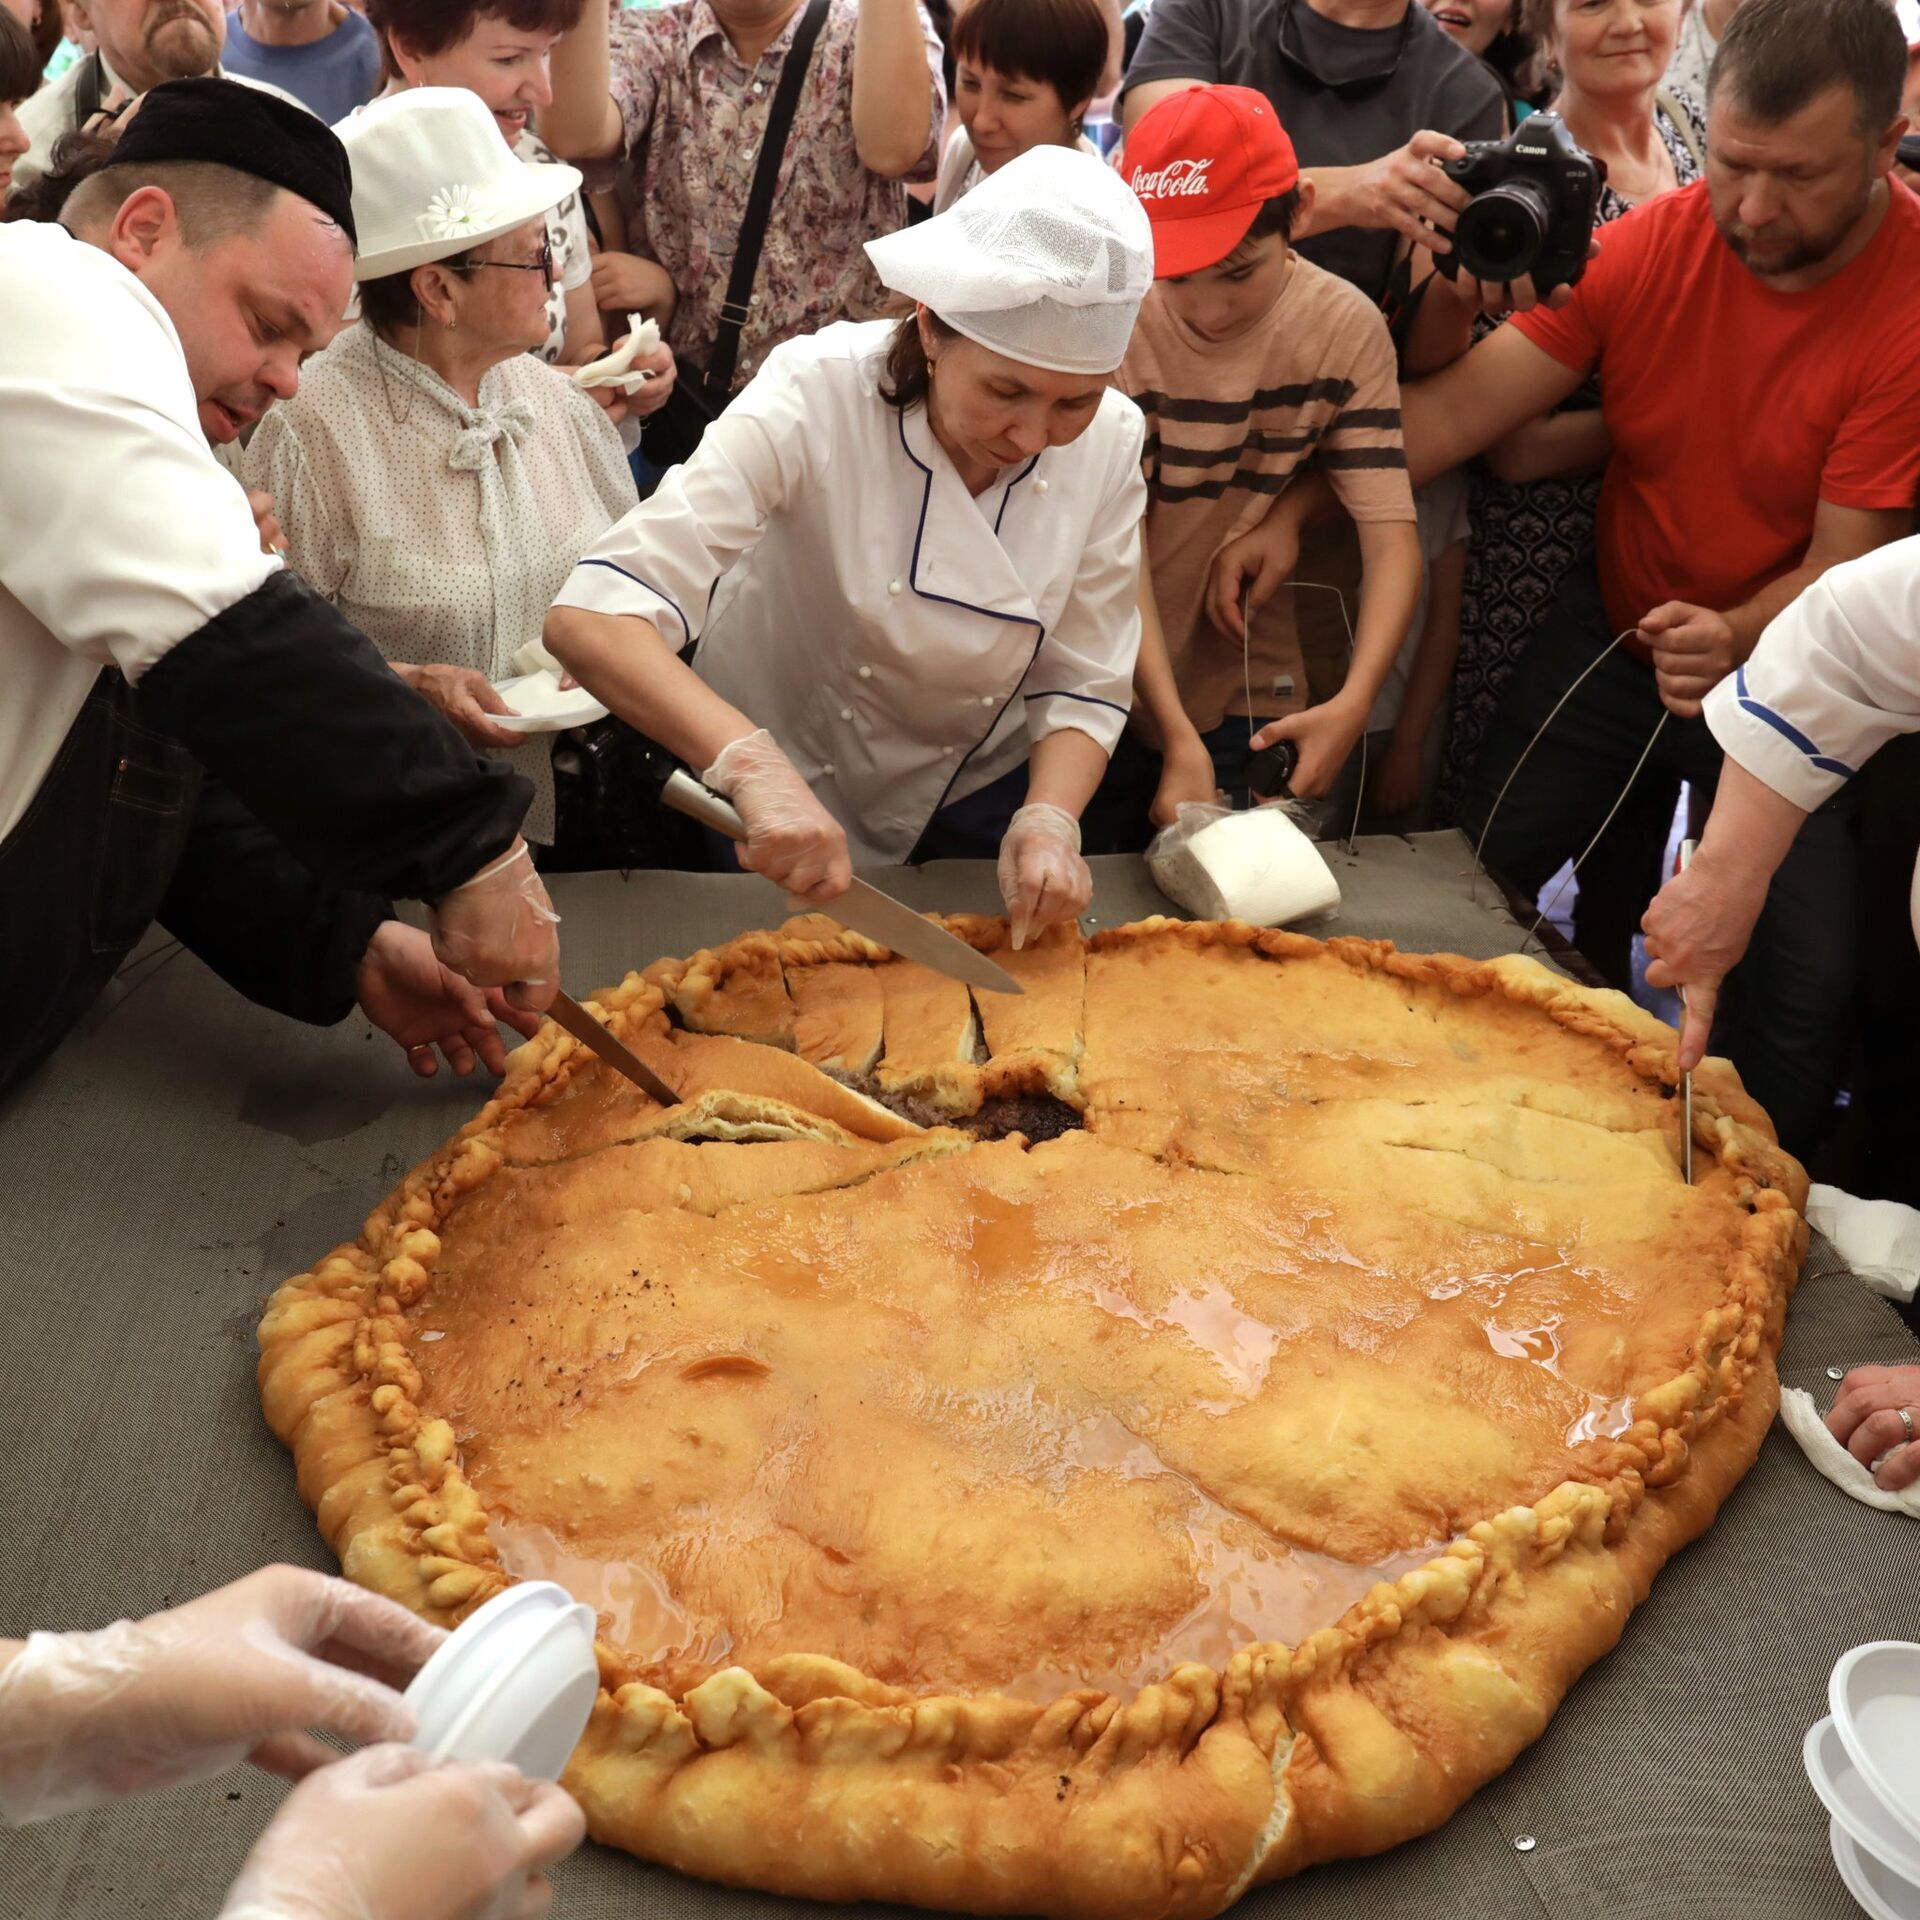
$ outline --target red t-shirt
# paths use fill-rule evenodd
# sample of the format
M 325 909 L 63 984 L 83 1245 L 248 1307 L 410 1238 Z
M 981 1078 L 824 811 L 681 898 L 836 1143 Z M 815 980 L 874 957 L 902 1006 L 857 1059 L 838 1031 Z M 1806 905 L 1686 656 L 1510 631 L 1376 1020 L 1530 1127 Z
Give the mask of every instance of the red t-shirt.
M 1766 287 L 1742 265 L 1714 227 L 1705 183 L 1662 195 L 1611 223 L 1567 307 L 1515 315 L 1510 324 L 1569 368 L 1599 369 L 1603 412 L 1614 450 L 1602 484 L 1596 538 L 1599 580 L 1615 628 L 1630 627 L 1657 605 L 1674 598 L 1724 612 L 1803 561 L 1818 501 L 1864 510 L 1912 507 L 1920 479 L 1920 198 L 1895 181 L 1886 214 L 1866 249 L 1818 288 L 1788 293 Z

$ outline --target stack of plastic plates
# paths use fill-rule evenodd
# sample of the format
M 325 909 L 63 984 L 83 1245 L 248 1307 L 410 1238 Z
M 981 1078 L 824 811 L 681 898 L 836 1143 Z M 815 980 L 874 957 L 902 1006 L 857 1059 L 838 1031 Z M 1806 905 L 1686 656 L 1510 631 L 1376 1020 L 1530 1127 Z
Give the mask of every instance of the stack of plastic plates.
M 552 1581 L 528 1581 L 510 1587 L 471 1615 L 421 1669 L 405 1692 L 418 1720 L 413 1744 L 437 1761 L 508 1762 L 529 1778 L 557 1781 L 589 1718 L 600 1682 L 594 1648 L 596 1616 Z
M 1829 1682 L 1830 1715 L 1809 1728 L 1802 1753 L 1811 1784 L 1830 1814 L 1830 1846 L 1840 1877 L 1858 1904 L 1876 1920 L 1920 1920 L 1920 1644 L 1886 1640 L 1857 1647 L 1838 1660 Z

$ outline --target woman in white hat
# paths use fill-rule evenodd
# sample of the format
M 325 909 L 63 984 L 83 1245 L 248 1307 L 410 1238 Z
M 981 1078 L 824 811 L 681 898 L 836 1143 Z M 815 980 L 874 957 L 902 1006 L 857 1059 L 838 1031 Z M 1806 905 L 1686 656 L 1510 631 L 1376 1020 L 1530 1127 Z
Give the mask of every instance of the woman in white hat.
M 737 805 L 748 831 L 740 863 L 817 902 L 844 891 L 853 864 L 995 853 L 1017 934 L 1072 917 L 1091 897 L 1077 822 L 1127 718 L 1138 638 L 1142 416 L 1110 383 L 1151 277 L 1151 235 L 1140 204 L 1116 174 L 1083 152 L 1044 146 L 1007 164 L 942 216 L 867 245 L 883 282 L 916 304 L 905 320 L 839 324 L 779 347 L 685 465 L 587 552 L 547 623 L 547 646 L 608 706 L 685 760 Z
M 552 264 L 544 215 L 581 180 L 573 166 L 525 164 L 504 145 L 483 102 L 464 89 L 415 88 L 375 102 L 337 129 L 352 164 L 360 317 L 305 367 L 298 395 L 268 410 L 245 456 L 247 485 L 272 492 L 291 565 L 373 638 L 397 671 L 444 712 L 472 744 L 508 760 L 535 784 L 525 837 L 550 846 L 556 834 L 551 735 L 524 737 L 488 718 L 511 711 L 490 684 L 511 674 L 514 653 L 538 640 L 546 609 L 580 554 L 636 500 L 618 433 L 594 398 L 529 351 L 544 337 Z

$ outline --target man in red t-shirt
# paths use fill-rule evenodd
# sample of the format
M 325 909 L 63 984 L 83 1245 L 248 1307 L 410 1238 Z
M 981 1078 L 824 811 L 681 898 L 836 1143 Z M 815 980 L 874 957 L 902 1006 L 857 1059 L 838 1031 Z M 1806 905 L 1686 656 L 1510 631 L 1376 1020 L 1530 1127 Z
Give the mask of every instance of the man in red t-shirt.
M 1640 764 L 1712 792 L 1722 756 L 1698 714 L 1705 692 L 1745 660 L 1767 622 L 1825 570 L 1909 532 L 1920 474 L 1920 198 L 1887 178 L 1905 122 L 1898 113 L 1905 45 L 1885 0 L 1746 0 L 1723 38 L 1710 80 L 1706 179 L 1646 203 L 1612 225 L 1566 307 L 1519 314 L 1445 371 L 1404 391 L 1405 446 L 1416 485 L 1462 462 L 1565 399 L 1597 368 L 1613 452 L 1603 483 L 1592 564 L 1576 566 L 1515 669 L 1467 794 L 1461 825 L 1478 837 L 1512 775 L 1485 842 L 1486 862 L 1532 893 L 1590 842 Z M 1843 1059 L 1852 975 L 1852 861 L 1842 795 L 1809 821 L 1778 877 L 1755 939 L 1726 1047 L 1790 1146 L 1809 1148 L 1830 1110 Z M 1568 702 L 1539 751 L 1518 763 L 1563 696 Z

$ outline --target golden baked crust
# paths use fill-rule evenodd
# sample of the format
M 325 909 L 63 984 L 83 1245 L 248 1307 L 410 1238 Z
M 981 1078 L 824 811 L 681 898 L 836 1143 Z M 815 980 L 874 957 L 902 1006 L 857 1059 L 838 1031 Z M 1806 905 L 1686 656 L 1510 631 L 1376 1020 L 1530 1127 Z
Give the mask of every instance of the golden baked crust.
M 1385 943 L 1156 921 L 1012 955 L 997 921 L 946 923 L 1023 975 L 1028 996 L 959 1007 L 933 976 L 815 918 L 630 977 L 596 1008 L 688 1097 L 664 1113 L 550 1026 L 516 1054 L 496 1098 L 371 1215 L 364 1234 L 279 1290 L 261 1327 L 263 1403 L 348 1574 L 450 1623 L 516 1576 L 549 1573 L 600 1607 L 603 1694 L 567 1777 L 598 1837 L 694 1874 L 813 1897 L 1106 1919 L 1220 1913 L 1250 1884 L 1426 1832 L 1517 1754 L 1751 1462 L 1776 1404 L 1774 1355 L 1803 1244 L 1804 1177 L 1723 1061 L 1695 1075 L 1696 1186 L 1680 1182 L 1671 1032 L 1620 996 L 1580 990 L 1531 962 L 1401 954 Z M 920 1127 L 830 1077 L 865 1070 L 892 1102 L 966 1123 Z M 1067 1102 L 1085 1126 L 1046 1139 Z

